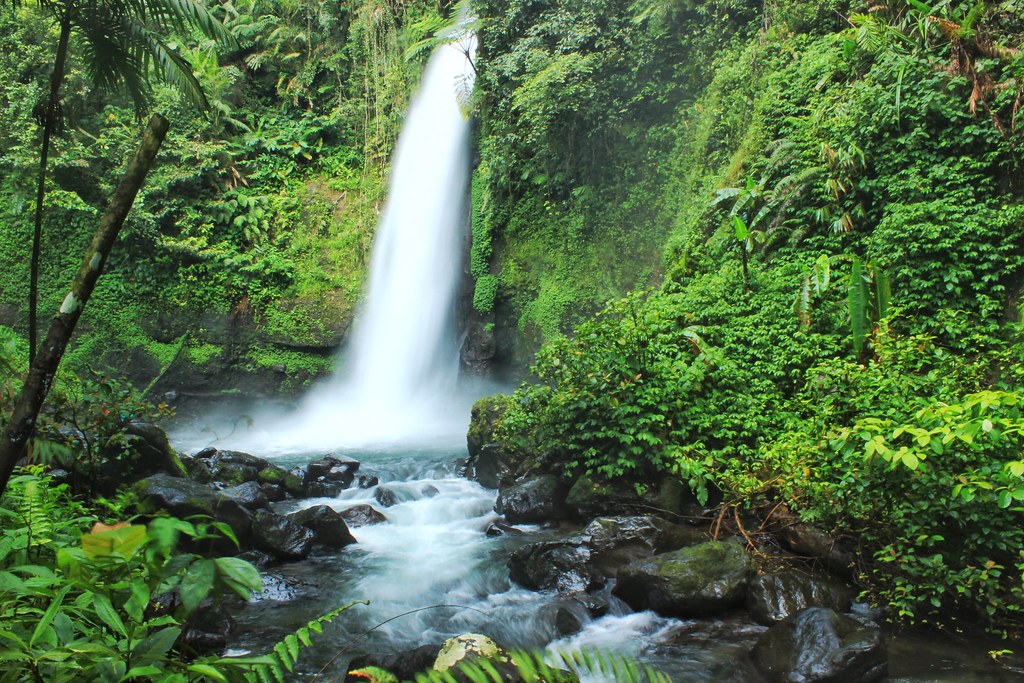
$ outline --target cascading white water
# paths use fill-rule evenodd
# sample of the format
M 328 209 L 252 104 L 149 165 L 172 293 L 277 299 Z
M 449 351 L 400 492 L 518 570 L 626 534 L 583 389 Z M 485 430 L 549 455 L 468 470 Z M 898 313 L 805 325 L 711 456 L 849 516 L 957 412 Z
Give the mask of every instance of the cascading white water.
M 459 108 L 456 95 L 457 81 L 467 76 L 468 58 L 452 46 L 445 46 L 433 54 L 400 136 L 393 162 L 390 193 L 378 231 L 372 259 L 366 310 L 356 324 L 351 352 L 352 371 L 344 387 L 369 408 L 380 407 L 390 414 L 396 409 L 406 410 L 453 391 L 458 361 L 453 328 L 453 304 L 459 280 L 468 175 L 468 121 Z
M 428 62 L 421 85 L 413 99 L 392 160 L 389 194 L 375 238 L 366 305 L 357 317 L 338 375 L 311 391 L 294 413 L 282 419 L 262 414 L 255 429 L 227 440 L 235 447 L 255 449 L 263 453 L 309 451 L 390 443 L 463 442 L 468 419 L 468 401 L 455 392 L 458 369 L 458 349 L 454 311 L 460 277 L 467 212 L 469 160 L 469 121 L 459 108 L 458 93 L 472 88 L 473 73 L 470 59 L 476 47 L 475 37 L 467 33 L 458 44 L 439 47 Z

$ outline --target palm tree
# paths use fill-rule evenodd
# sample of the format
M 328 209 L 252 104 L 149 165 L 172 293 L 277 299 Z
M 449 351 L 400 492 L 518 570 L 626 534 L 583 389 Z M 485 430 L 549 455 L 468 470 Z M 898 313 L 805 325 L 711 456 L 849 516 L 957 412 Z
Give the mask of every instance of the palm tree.
M 32 248 L 29 301 L 29 329 L 30 363 L 34 360 L 36 351 L 38 286 L 43 205 L 51 136 L 58 130 L 62 119 L 60 96 L 72 33 L 78 38 L 87 73 L 98 90 L 124 89 L 141 112 L 149 105 L 151 76 L 155 75 L 177 87 L 204 111 L 208 103 L 189 63 L 162 38 L 173 33 L 184 35 L 196 30 L 222 44 L 234 45 L 233 36 L 205 8 L 194 0 L 34 0 L 39 9 L 53 18 L 59 29 L 48 96 L 37 109 L 42 132 Z M 11 8 L 17 8 L 22 0 L 10 0 Z

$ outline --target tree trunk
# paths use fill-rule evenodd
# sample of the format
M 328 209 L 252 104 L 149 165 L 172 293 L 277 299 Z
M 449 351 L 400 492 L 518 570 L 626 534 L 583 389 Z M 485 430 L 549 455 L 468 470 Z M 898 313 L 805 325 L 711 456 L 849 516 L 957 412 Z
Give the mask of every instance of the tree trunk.
M 50 327 L 47 337 L 33 363 L 14 408 L 10 421 L 0 443 L 0 498 L 2 496 L 12 472 L 34 430 L 36 419 L 50 387 L 59 364 L 83 309 L 92 293 L 122 225 L 163 141 L 169 124 L 166 119 L 157 114 L 151 118 L 139 148 L 129 165 L 111 200 L 71 287 Z
M 50 85 L 50 93 L 43 116 L 43 132 L 38 177 L 31 259 L 28 332 L 29 342 L 29 366 L 34 363 L 37 346 L 37 312 L 43 205 L 45 194 L 45 185 L 51 136 L 55 130 L 59 115 L 59 93 L 64 75 L 71 25 L 70 16 L 66 13 L 61 22 L 61 27 Z

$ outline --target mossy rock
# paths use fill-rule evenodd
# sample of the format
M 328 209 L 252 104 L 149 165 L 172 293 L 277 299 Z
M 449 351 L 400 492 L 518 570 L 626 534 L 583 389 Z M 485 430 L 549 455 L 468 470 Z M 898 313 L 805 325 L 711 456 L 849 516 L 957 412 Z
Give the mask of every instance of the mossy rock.
M 470 424 L 467 434 L 467 445 L 470 456 L 475 457 L 484 445 L 495 441 L 495 431 L 502 417 L 510 406 L 511 396 L 504 394 L 496 394 L 478 400 L 472 407 Z
M 293 496 L 301 496 L 303 493 L 303 483 L 300 477 L 275 465 L 272 465 L 260 471 L 257 477 L 258 482 L 283 486 L 286 492 Z
M 671 552 L 660 554 L 628 564 L 619 570 L 614 593 L 636 610 L 651 609 L 668 616 L 701 616 L 721 612 L 739 605 L 744 601 L 749 583 L 754 573 L 752 560 L 741 546 L 730 542 L 711 541 Z

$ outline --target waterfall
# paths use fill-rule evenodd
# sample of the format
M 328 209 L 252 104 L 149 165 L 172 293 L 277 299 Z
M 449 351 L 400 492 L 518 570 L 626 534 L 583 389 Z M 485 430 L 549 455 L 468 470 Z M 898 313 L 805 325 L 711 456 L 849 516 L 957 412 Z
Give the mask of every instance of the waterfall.
M 475 37 L 466 33 L 459 44 L 437 47 L 426 67 L 422 83 L 413 98 L 392 161 L 389 193 L 374 241 L 366 303 L 355 318 L 349 344 L 339 361 L 339 371 L 333 378 L 314 388 L 291 415 L 259 415 L 254 429 L 228 439 L 235 447 L 252 449 L 262 453 L 309 451 L 372 445 L 412 443 L 464 443 L 470 399 L 456 393 L 459 342 L 455 322 L 455 303 L 460 280 L 467 213 L 469 161 L 469 121 L 459 107 L 458 92 L 472 87 L 473 74 L 470 57 L 475 49 Z
M 366 408 L 391 413 L 397 409 L 412 409 L 452 392 L 458 368 L 458 353 L 453 322 L 453 306 L 459 282 L 466 211 L 466 191 L 468 180 L 468 122 L 457 104 L 456 87 L 469 67 L 466 56 L 453 46 L 442 46 L 430 59 L 420 89 L 414 98 L 393 158 L 390 193 L 377 233 L 371 264 L 367 304 L 354 329 L 350 355 L 351 371 L 346 387 Z

